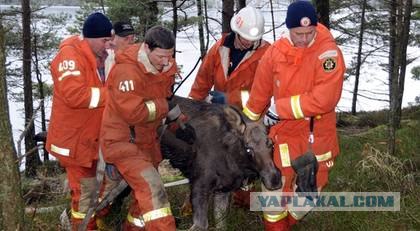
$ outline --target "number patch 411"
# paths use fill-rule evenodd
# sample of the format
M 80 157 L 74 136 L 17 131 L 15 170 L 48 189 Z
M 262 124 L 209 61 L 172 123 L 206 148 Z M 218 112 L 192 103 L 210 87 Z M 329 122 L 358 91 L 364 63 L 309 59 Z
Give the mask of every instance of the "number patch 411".
M 123 92 L 134 91 L 134 85 L 133 80 L 124 80 L 119 83 L 119 90 Z

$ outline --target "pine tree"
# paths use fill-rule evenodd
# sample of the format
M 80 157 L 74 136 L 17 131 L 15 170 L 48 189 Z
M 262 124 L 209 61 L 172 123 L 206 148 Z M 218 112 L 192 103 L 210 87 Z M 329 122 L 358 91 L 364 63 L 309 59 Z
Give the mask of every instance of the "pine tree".
M 21 224 L 24 224 L 23 203 L 21 192 L 21 184 L 16 153 L 13 143 L 13 137 L 9 115 L 7 91 L 6 70 L 5 63 L 6 59 L 5 44 L 5 31 L 3 25 L 3 20 L 0 16 L 0 158 L 2 161 L 0 168 L 1 173 L 0 176 L 0 208 L 1 212 L 0 217 L 0 230 L 9 230 L 13 231 L 18 230 L 24 230 Z

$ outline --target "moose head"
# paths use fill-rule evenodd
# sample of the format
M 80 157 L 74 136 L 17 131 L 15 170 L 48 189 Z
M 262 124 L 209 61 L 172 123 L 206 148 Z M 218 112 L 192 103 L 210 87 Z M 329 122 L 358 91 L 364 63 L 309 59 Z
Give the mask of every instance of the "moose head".
M 257 171 L 263 183 L 267 189 L 273 190 L 281 188 L 282 184 L 280 171 L 276 168 L 273 162 L 273 144 L 267 133 L 267 129 L 263 124 L 261 120 L 257 121 L 251 121 L 239 111 L 235 108 L 227 105 L 224 109 L 225 117 L 232 127 L 232 132 L 235 133 L 235 137 L 239 137 L 241 139 L 244 153 L 251 161 L 249 161 L 250 167 Z

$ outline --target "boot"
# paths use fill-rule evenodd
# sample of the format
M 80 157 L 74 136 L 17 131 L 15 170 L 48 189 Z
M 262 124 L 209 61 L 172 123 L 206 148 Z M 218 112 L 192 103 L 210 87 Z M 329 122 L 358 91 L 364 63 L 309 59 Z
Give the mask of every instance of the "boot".
M 296 224 L 298 221 L 289 214 L 288 213 L 287 221 L 288 219 L 289 227 L 292 228 L 292 226 Z
M 174 216 L 170 215 L 172 216 L 167 216 L 163 217 L 153 220 L 146 222 L 146 230 L 161 231 L 176 231 L 176 227 L 175 220 Z
M 140 227 L 136 226 L 135 225 L 131 223 L 126 220 L 125 220 L 122 225 L 122 231 L 145 231 L 145 228 L 144 227 Z
M 275 222 L 270 222 L 264 219 L 264 230 L 267 231 L 287 231 L 291 230 L 289 225 L 287 217 L 283 219 Z
M 81 219 L 71 218 L 72 226 L 72 231 L 78 231 L 80 225 L 82 224 L 83 220 L 84 219 Z M 96 224 L 96 220 L 93 218 L 91 218 L 88 223 L 86 229 L 88 231 L 93 231 L 98 229 L 97 225 Z

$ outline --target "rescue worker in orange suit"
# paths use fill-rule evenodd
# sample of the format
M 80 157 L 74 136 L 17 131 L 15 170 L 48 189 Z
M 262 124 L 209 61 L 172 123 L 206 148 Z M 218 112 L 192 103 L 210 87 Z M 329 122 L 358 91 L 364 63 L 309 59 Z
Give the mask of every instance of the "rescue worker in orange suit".
M 254 82 L 249 99 L 243 111 L 250 119 L 255 120 L 259 119 L 270 103 L 271 97 L 274 97 L 275 108 L 280 121 L 270 128 L 270 136 L 275 144 L 273 157 L 275 164 L 281 171 L 283 185 L 281 191 L 294 193 L 307 192 L 319 193 L 327 183 L 329 170 L 333 166 L 335 157 L 339 154 L 339 149 L 336 131 L 336 117 L 335 108 L 341 96 L 345 65 L 342 54 L 329 30 L 317 21 L 317 15 L 313 6 L 307 1 L 297 1 L 289 5 L 286 18 L 286 24 L 288 31 L 267 50 L 257 69 Z M 304 217 L 309 211 L 297 211 L 290 207 L 285 207 L 275 211 L 265 211 L 263 215 L 264 219 L 265 230 L 290 230 L 293 224 Z M 263 186 L 263 191 L 267 191 Z
M 133 25 L 128 21 L 118 21 L 113 24 L 111 48 L 107 49 L 108 55 L 105 61 L 105 75 L 108 77 L 111 70 L 115 63 L 115 59 L 116 53 L 121 52 L 131 45 L 135 43 L 135 31 Z M 123 191 L 118 194 L 112 201 L 112 209 L 114 214 L 120 212 L 124 202 L 124 199 L 129 195 L 131 191 L 131 187 L 126 187 Z M 105 172 L 109 178 L 115 181 L 121 181 L 122 179 L 120 174 L 115 169 L 115 167 L 106 163 Z
M 107 95 L 105 84 L 104 63 L 107 54 L 106 49 L 110 46 L 112 25 L 108 18 L 100 13 L 93 13 L 86 18 L 83 27 L 83 36 L 75 35 L 64 40 L 60 45 L 58 53 L 52 61 L 50 67 L 54 85 L 52 109 L 46 147 L 49 152 L 58 159 L 61 165 L 65 168 L 71 192 L 71 210 L 72 230 L 76 230 L 83 220 L 90 205 L 91 195 L 95 190 L 96 178 L 96 164 L 98 159 L 99 145 L 99 134 L 103 112 Z M 95 219 L 101 214 L 97 212 L 97 216 L 90 218 L 87 230 L 97 230 Z M 105 178 L 105 190 L 111 189 L 115 183 Z
M 242 109 L 248 99 L 250 90 L 254 80 L 254 76 L 258 63 L 270 44 L 262 38 L 264 31 L 264 17 L 260 11 L 250 6 L 243 8 L 235 15 L 231 19 L 230 24 L 232 32 L 228 34 L 224 34 L 220 40 L 214 45 L 213 45 L 204 58 L 191 89 L 189 97 L 195 100 L 206 100 L 215 103 L 230 104 Z M 249 207 L 249 193 L 250 187 L 245 182 L 245 187 L 233 193 L 235 204 L 245 207 Z M 214 92 L 210 90 L 214 87 Z
M 162 158 L 157 133 L 157 129 L 168 114 L 169 107 L 167 99 L 172 95 L 171 90 L 177 70 L 176 62 L 172 57 L 174 51 L 175 39 L 173 33 L 169 30 L 159 26 L 155 26 L 147 31 L 143 43 L 131 45 L 121 53 L 117 53 L 115 65 L 110 72 L 109 93 L 109 99 L 105 109 L 101 133 L 101 145 L 106 162 L 114 165 L 133 191 L 133 200 L 123 227 L 124 230 L 175 230 L 175 221 L 172 215 L 168 198 L 158 171 L 157 167 Z
M 111 45 L 111 49 L 108 49 L 108 56 L 105 61 L 105 70 L 106 76 L 108 76 L 111 69 L 115 62 L 115 53 L 123 50 L 135 42 L 135 31 L 133 27 L 130 22 L 126 21 L 118 21 L 113 24 L 113 37 Z

